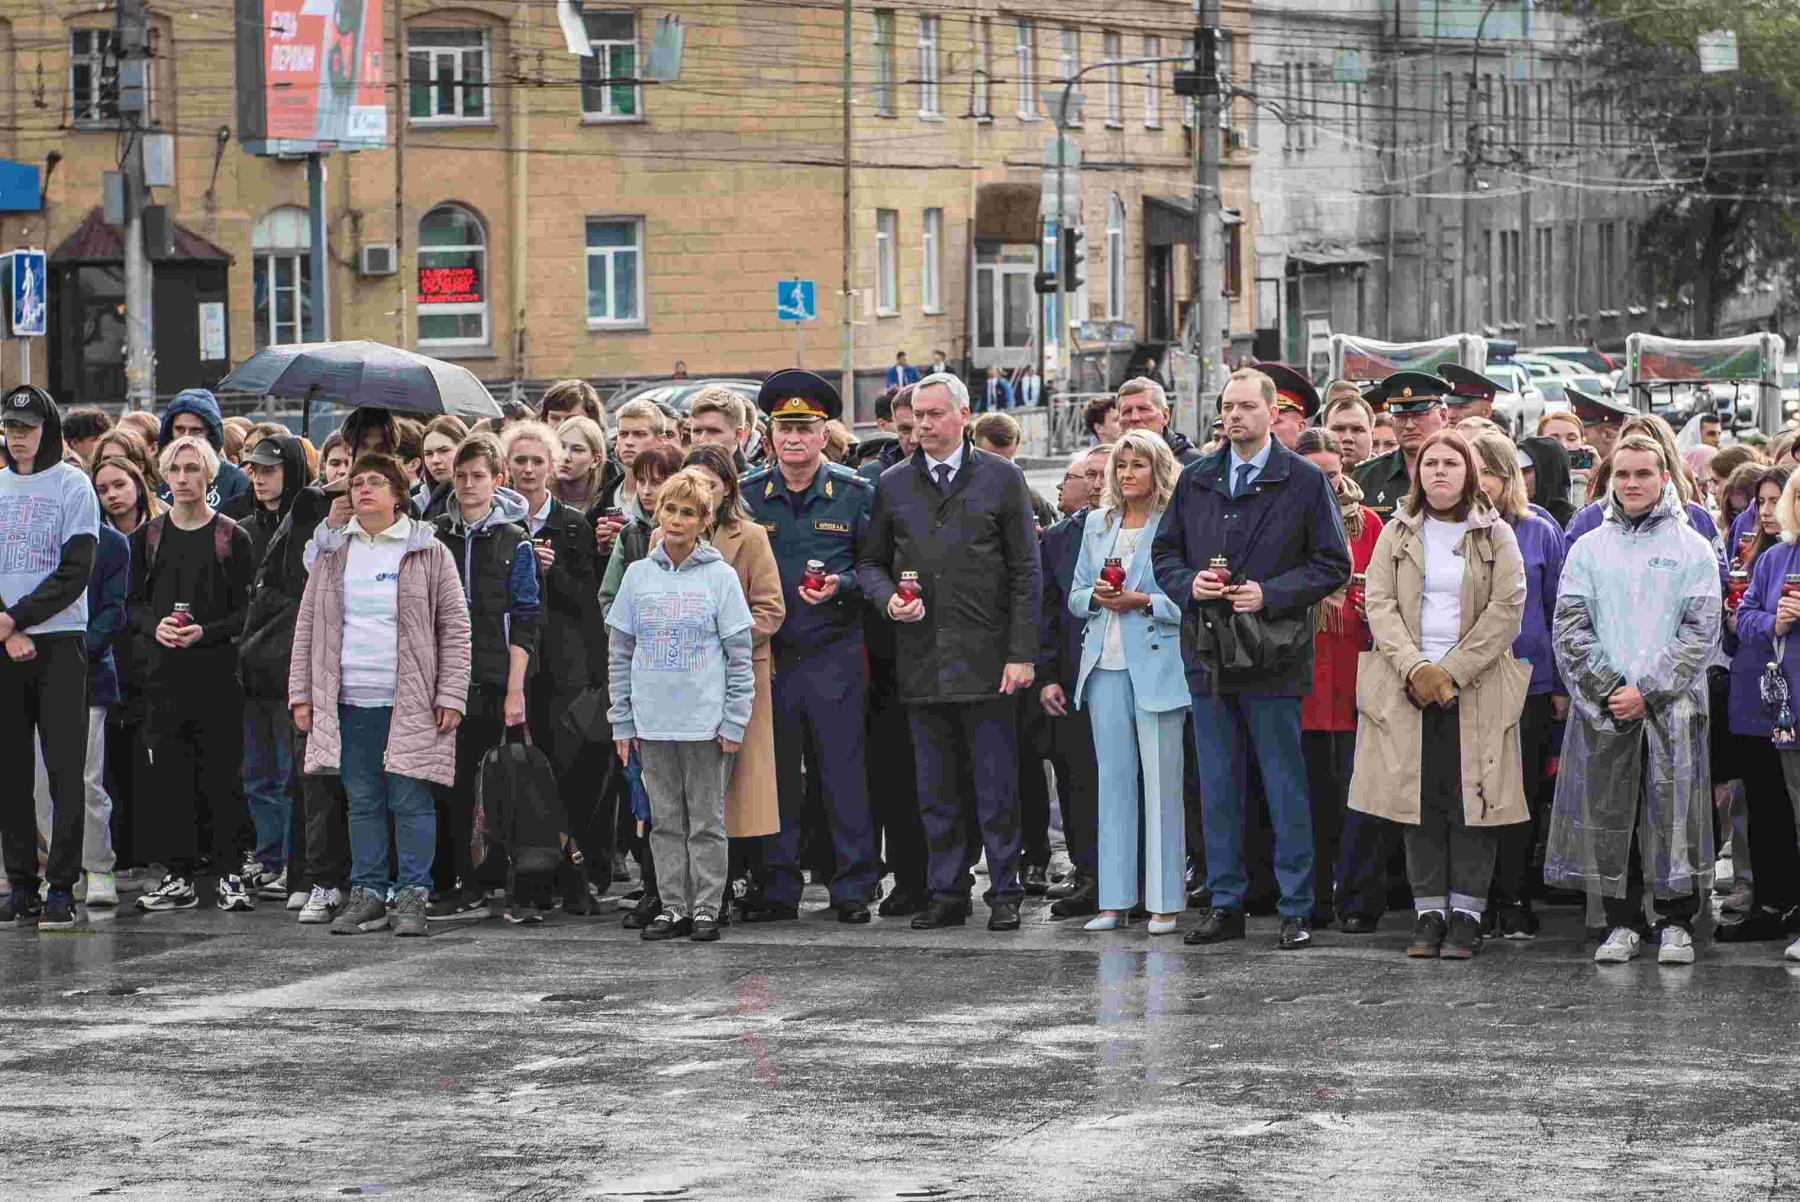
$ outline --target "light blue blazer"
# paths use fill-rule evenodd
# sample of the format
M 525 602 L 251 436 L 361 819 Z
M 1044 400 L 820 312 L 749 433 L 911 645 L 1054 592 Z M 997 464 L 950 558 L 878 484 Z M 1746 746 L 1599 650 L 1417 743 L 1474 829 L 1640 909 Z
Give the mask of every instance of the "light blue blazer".
M 1166 712 L 1187 708 L 1191 703 L 1180 647 L 1181 610 L 1158 586 L 1151 564 L 1151 550 L 1161 513 L 1153 511 L 1126 568 L 1125 590 L 1145 592 L 1152 599 L 1150 616 L 1138 611 L 1117 615 L 1122 625 L 1121 639 L 1137 705 L 1148 712 Z M 1108 611 L 1092 604 L 1093 590 L 1106 559 L 1111 557 L 1120 532 L 1117 518 L 1108 526 L 1109 513 L 1098 508 L 1088 513 L 1068 606 L 1075 616 L 1086 621 L 1074 700 L 1080 706 L 1088 676 L 1101 660 Z

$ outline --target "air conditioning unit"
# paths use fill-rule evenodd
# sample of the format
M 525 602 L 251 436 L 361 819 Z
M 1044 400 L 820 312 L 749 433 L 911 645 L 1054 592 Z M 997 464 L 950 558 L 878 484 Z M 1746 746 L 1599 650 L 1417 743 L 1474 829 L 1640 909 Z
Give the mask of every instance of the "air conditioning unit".
M 394 244 L 371 244 L 360 247 L 359 262 L 359 274 L 366 276 L 383 276 L 397 273 L 396 250 Z

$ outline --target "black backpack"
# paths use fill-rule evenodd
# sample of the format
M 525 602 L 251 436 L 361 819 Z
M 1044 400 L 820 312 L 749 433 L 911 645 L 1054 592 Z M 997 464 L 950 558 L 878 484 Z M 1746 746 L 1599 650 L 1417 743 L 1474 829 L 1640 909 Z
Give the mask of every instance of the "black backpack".
M 515 877 L 553 873 L 563 861 L 562 845 L 568 830 L 555 773 L 546 755 L 534 745 L 511 741 L 511 729 L 506 740 L 485 753 L 479 767 L 473 836 L 474 861 L 478 865 L 485 860 L 488 843 L 499 846 L 507 851 Z

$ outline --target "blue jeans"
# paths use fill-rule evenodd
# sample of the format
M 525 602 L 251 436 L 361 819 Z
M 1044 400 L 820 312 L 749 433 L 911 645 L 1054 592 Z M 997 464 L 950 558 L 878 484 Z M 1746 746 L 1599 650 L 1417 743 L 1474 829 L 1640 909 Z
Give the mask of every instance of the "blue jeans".
M 1283 917 L 1307 917 L 1314 906 L 1314 850 L 1309 795 L 1300 734 L 1300 698 L 1264 695 L 1192 693 L 1194 738 L 1201 789 L 1203 838 L 1213 907 L 1240 909 L 1248 886 L 1243 850 L 1248 754 L 1255 753 L 1267 795 L 1274 838 L 1274 868 L 1281 895 L 1278 908 Z
M 271 701 L 249 700 L 245 701 L 243 787 L 254 830 L 256 859 L 268 870 L 278 870 L 288 857 L 287 841 L 292 821 L 293 797 L 290 790 L 293 760 L 293 735 L 286 707 Z
M 384 762 L 393 712 L 392 707 L 357 707 L 340 704 L 341 777 L 348 800 L 348 824 L 351 848 L 351 884 L 386 899 L 395 890 L 412 888 L 429 889 L 436 842 L 435 805 L 429 782 L 386 772 Z M 398 867 L 398 880 L 389 880 L 389 817 L 394 833 L 393 848 Z

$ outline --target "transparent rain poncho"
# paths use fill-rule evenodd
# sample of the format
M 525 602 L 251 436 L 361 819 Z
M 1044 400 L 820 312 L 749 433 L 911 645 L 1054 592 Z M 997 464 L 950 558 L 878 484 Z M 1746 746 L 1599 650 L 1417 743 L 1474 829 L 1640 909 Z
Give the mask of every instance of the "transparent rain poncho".
M 1713 859 L 1706 666 L 1720 637 L 1721 595 L 1714 550 L 1689 524 L 1672 484 L 1649 515 L 1633 528 L 1609 497 L 1602 526 L 1576 541 L 1562 571 L 1553 632 L 1556 660 L 1572 697 L 1545 857 L 1545 882 L 1580 887 L 1592 894 L 1619 898 L 1627 892 L 1632 830 L 1637 830 L 1646 894 L 1676 898 L 1711 885 Z M 1646 718 L 1620 723 L 1606 706 L 1610 693 L 1627 684 L 1637 686 L 1648 702 Z

